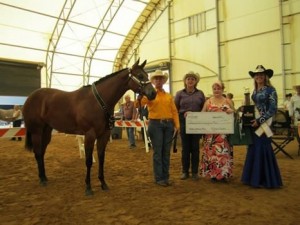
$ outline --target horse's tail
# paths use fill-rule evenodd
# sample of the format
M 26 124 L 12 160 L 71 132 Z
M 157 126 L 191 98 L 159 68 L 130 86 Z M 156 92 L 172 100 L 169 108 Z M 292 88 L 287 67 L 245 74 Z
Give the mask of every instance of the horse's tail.
M 32 138 L 31 131 L 30 133 L 27 129 L 25 139 L 25 149 L 30 150 L 28 151 L 32 151 L 33 147 Z

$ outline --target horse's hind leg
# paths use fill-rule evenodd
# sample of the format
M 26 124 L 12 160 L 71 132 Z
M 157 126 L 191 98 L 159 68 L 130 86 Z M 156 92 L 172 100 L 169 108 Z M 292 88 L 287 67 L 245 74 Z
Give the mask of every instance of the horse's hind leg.
M 42 139 L 41 134 L 32 134 L 32 137 L 33 149 L 35 157 L 38 167 L 38 173 L 41 185 L 46 185 L 47 181 L 47 178 L 45 174 L 44 159 L 44 154 L 45 152 L 42 147 Z
M 44 154 L 35 153 L 35 157 L 36 161 L 37 161 L 39 174 L 40 184 L 44 186 L 45 185 L 46 185 L 48 180 L 45 174 L 44 158 Z
M 40 183 L 42 185 L 46 185 L 48 180 L 45 172 L 44 157 L 47 146 L 49 143 L 51 139 L 51 133 L 52 129 L 48 127 L 46 128 L 45 128 L 42 134 L 34 134 L 32 135 L 33 149 L 35 156 L 35 158 L 37 162 L 39 175 Z

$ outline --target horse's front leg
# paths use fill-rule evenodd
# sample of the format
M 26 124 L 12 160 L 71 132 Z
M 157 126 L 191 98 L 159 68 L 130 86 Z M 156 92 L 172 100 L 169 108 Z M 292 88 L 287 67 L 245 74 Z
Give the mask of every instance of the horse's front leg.
M 100 181 L 102 190 L 109 190 L 109 188 L 105 181 L 104 174 L 104 168 L 105 156 L 105 152 L 106 146 L 110 136 L 110 131 L 107 131 L 102 137 L 97 139 L 97 148 L 98 158 L 99 164 L 98 177 Z
M 103 147 L 102 147 L 100 151 L 98 151 L 98 155 L 99 165 L 98 177 L 100 181 L 102 190 L 109 190 L 109 188 L 105 181 L 104 176 L 104 170 L 105 154 L 105 146 L 103 150 Z
M 93 191 L 91 185 L 91 178 L 90 180 L 91 174 L 91 169 L 93 162 L 93 144 L 91 145 L 89 145 L 85 143 L 85 150 L 86 166 L 87 170 L 86 172 L 86 176 L 85 180 L 86 186 L 85 194 L 88 196 L 89 195 L 93 195 Z

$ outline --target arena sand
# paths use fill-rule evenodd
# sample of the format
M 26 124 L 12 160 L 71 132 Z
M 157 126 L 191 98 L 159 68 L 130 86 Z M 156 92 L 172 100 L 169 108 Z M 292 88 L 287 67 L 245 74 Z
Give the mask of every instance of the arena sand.
M 285 149 L 294 157 L 294 161 L 281 153 L 276 154 L 281 171 L 284 184 L 283 188 L 274 190 L 260 189 L 253 188 L 243 185 L 240 180 L 246 150 L 245 146 L 234 147 L 234 178 L 229 184 L 219 183 L 213 183 L 203 178 L 197 181 L 190 180 L 180 181 L 181 166 L 180 155 L 181 147 L 178 145 L 178 153 L 172 153 L 170 173 L 173 185 L 169 187 L 161 187 L 154 184 L 152 169 L 152 152 L 146 153 L 142 140 L 137 141 L 138 148 L 130 150 L 126 139 L 113 140 L 107 147 L 105 170 L 106 183 L 110 186 L 110 191 L 102 191 L 97 177 L 98 162 L 93 165 L 91 178 L 94 192 L 93 196 L 85 196 L 85 160 L 79 158 L 78 146 L 75 136 L 59 134 L 53 136 L 52 141 L 48 147 L 45 158 L 46 170 L 49 181 L 47 187 L 39 186 L 36 163 L 33 154 L 24 149 L 24 140 L 20 142 L 2 138 L 0 142 L 0 224 L 7 225 L 46 225 L 50 224 L 77 225 L 85 224 L 96 225 L 100 224 L 109 225 L 149 225 L 238 225 L 300 225 L 300 158 L 297 154 L 298 148 L 296 141 L 288 145 Z

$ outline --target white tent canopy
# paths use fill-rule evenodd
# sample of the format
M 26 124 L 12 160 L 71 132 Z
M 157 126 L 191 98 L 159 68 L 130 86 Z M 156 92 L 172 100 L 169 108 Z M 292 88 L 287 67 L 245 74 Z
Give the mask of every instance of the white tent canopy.
M 149 2 L 148 0 L 68 0 L 64 1 L 60 0 L 43 1 L 37 0 L 1 0 L 0 5 L 0 58 L 24 61 L 37 62 L 48 66 L 43 68 L 42 85 L 67 90 L 73 90 L 87 83 L 90 83 L 99 78 L 113 72 L 114 62 L 118 56 L 118 52 L 126 37 Z M 84 81 L 83 75 L 88 75 L 88 81 Z

